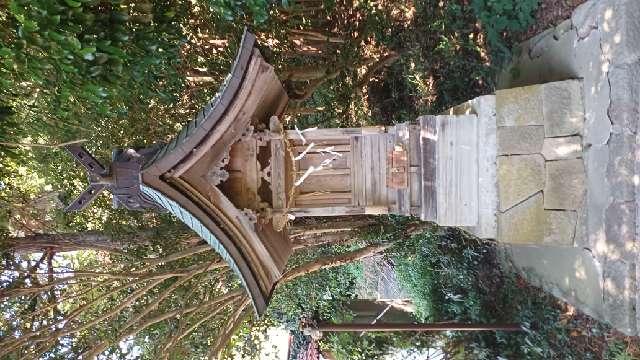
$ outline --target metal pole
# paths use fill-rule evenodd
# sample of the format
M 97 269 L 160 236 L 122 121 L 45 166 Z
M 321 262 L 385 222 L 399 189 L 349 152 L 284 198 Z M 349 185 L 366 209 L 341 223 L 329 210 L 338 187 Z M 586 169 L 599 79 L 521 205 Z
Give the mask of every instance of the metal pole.
M 420 332 L 441 331 L 523 331 L 521 324 L 470 324 L 448 323 L 426 324 L 413 324 L 391 323 L 359 324 L 336 324 L 322 323 L 316 326 L 312 326 L 311 329 L 321 332 L 360 332 L 364 331 L 381 332 L 412 331 Z

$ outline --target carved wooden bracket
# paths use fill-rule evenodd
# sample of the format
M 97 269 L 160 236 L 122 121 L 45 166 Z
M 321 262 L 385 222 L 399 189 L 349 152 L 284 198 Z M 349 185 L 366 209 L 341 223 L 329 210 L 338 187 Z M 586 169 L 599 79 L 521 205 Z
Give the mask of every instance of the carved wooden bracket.
M 262 147 L 267 146 L 272 137 L 271 132 L 267 130 L 262 130 L 264 131 L 260 131 L 253 134 L 253 138 L 256 140 L 257 144 L 258 147 Z
M 261 170 L 260 175 L 261 173 L 261 178 L 265 180 L 267 183 L 271 183 L 271 164 L 269 163 L 265 168 Z
M 246 208 L 241 211 L 242 216 L 248 221 L 253 224 L 256 224 L 258 220 L 258 216 L 257 215 L 253 210 Z
M 229 174 L 226 170 L 219 168 L 213 168 L 208 172 L 207 177 L 212 186 L 216 186 L 225 181 L 229 178 Z
M 226 151 L 223 157 L 217 165 L 211 168 L 207 174 L 207 178 L 211 185 L 216 186 L 225 181 L 229 178 L 229 173 L 223 168 L 229 163 L 230 159 L 229 151 Z
M 251 125 L 250 125 L 248 126 L 247 126 L 241 135 L 238 141 L 242 141 L 250 138 L 253 136 L 255 128 Z

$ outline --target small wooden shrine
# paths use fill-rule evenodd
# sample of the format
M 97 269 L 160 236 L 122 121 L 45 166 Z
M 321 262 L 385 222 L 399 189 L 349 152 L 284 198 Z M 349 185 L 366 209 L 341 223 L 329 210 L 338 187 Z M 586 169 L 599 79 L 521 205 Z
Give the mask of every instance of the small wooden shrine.
M 478 221 L 477 162 L 475 152 L 478 140 L 476 122 L 444 117 L 421 117 L 417 123 L 384 127 L 284 130 L 279 120 L 288 102 L 288 97 L 273 69 L 255 47 L 255 36 L 245 31 L 233 69 L 219 94 L 167 144 L 141 149 L 116 150 L 109 168 L 104 167 L 82 148 L 72 146 L 67 149 L 88 169 L 91 185 L 67 210 L 82 210 L 103 188 L 112 192 L 115 205 L 133 209 L 163 209 L 176 216 L 214 247 L 241 279 L 252 299 L 257 313 L 263 312 L 293 250 L 285 227 L 291 218 L 307 216 L 336 216 L 366 214 L 384 214 L 413 215 L 445 225 L 475 225 Z M 448 161 L 436 161 L 436 153 Z M 436 181 L 443 190 L 436 193 Z M 471 191 L 459 191 L 468 186 Z

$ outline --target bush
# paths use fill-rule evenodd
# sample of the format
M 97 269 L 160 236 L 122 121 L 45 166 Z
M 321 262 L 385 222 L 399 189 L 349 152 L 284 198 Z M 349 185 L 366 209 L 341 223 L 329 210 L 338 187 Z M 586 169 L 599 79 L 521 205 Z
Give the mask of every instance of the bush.
M 539 289 L 529 286 L 510 268 L 498 261 L 498 251 L 493 244 L 476 239 L 460 230 L 449 229 L 439 234 L 423 233 L 408 240 L 394 258 L 398 277 L 416 305 L 418 315 L 424 321 L 432 322 L 445 321 L 488 323 L 520 323 L 526 330 L 522 333 L 494 332 L 470 333 L 450 333 L 445 348 L 457 348 L 456 344 L 463 344 L 466 358 L 479 359 L 495 359 L 500 357 L 514 359 L 599 359 L 602 355 L 590 348 L 578 348 L 573 342 L 577 340 L 573 328 L 583 329 L 585 324 L 575 319 L 575 323 L 562 320 L 563 309 L 557 300 Z M 589 323 L 589 327 L 582 336 L 589 338 L 600 336 L 607 330 L 603 325 Z
M 525 31 L 534 22 L 534 13 L 539 4 L 539 0 L 472 0 L 472 6 L 476 15 L 481 22 L 487 36 L 488 43 L 493 53 L 494 59 L 499 63 L 507 60 L 510 54 L 509 48 L 505 42 L 505 38 L 509 38 L 512 34 Z
M 399 279 L 411 296 L 415 303 L 418 317 L 423 321 L 429 322 L 444 321 L 484 321 L 481 310 L 481 302 L 490 289 L 485 288 L 479 280 L 479 265 L 481 261 L 489 261 L 489 248 L 475 239 L 465 236 L 460 231 L 448 231 L 440 236 L 434 233 L 424 233 L 410 239 L 394 259 L 397 274 Z

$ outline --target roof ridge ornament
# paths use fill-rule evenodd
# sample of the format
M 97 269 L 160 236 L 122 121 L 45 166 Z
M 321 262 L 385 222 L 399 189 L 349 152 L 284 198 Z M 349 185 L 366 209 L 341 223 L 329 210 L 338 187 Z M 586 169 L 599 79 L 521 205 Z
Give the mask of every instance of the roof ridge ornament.
M 87 207 L 102 191 L 107 190 L 113 194 L 113 208 L 124 207 L 131 210 L 139 210 L 146 209 L 163 210 L 160 206 L 142 192 L 140 188 L 141 181 L 140 172 L 145 163 L 157 152 L 160 146 L 154 146 L 137 150 L 133 149 L 114 149 L 112 157 L 112 163 L 107 166 L 102 165 L 93 155 L 82 146 L 74 144 L 63 147 L 86 169 L 89 185 L 76 199 L 65 208 L 65 212 L 79 211 Z

